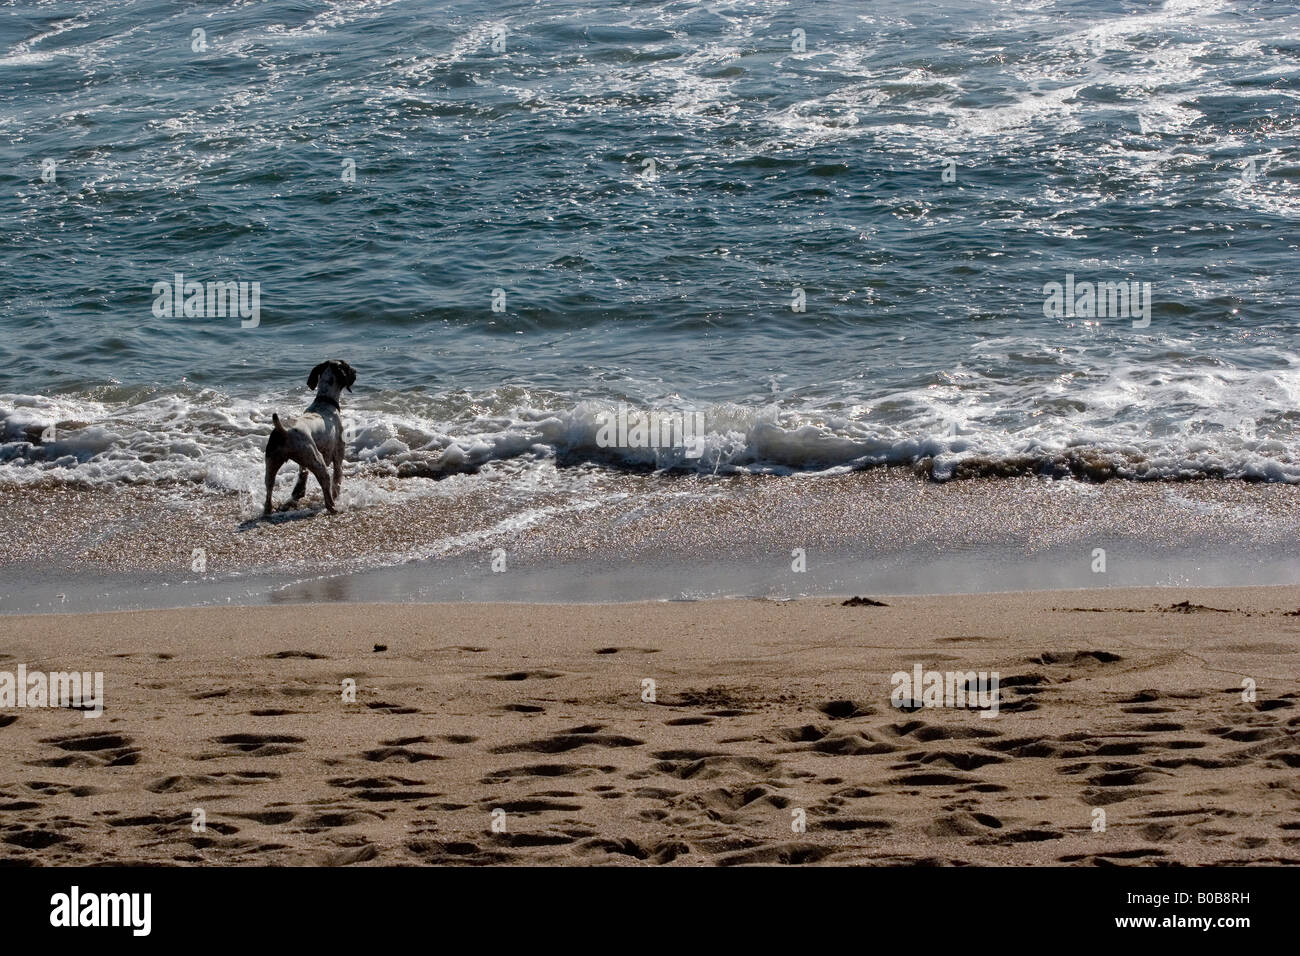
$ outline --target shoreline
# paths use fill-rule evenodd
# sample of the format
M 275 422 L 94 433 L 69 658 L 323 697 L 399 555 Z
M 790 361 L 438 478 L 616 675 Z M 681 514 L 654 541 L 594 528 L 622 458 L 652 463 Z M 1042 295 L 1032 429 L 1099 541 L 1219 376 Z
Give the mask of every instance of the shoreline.
M 52 578 L 36 569 L 8 567 L 6 593 L 0 593 L 0 620 L 25 615 L 80 615 L 231 607 L 244 608 L 323 605 L 616 606 L 645 603 L 702 603 L 714 601 L 791 601 L 847 598 L 859 594 L 881 597 L 951 598 L 1061 592 L 1106 592 L 1145 589 L 1172 591 L 1191 588 L 1210 591 L 1255 587 L 1282 588 L 1300 583 L 1300 556 L 1225 551 L 1221 552 L 1144 556 L 1141 570 L 1120 575 L 1091 573 L 1086 560 L 1067 563 L 1055 554 L 1026 559 L 982 552 L 932 560 L 916 559 L 890 566 L 854 555 L 821 557 L 820 566 L 801 576 L 792 575 L 778 559 L 759 566 L 717 562 L 678 564 L 659 562 L 613 568 L 596 561 L 566 563 L 547 568 L 512 568 L 509 574 L 489 574 L 482 561 L 448 560 L 353 571 L 295 575 L 247 573 L 226 577 L 178 581 L 155 575 L 127 574 Z
M 313 607 L 438 609 L 443 608 L 625 608 L 642 606 L 726 604 L 752 602 L 780 605 L 795 605 L 806 602 L 841 603 L 858 598 L 888 602 L 892 600 L 957 600 L 965 598 L 988 598 L 999 599 L 1056 594 L 1093 595 L 1147 593 L 1158 596 L 1192 591 L 1199 595 L 1234 594 L 1246 591 L 1277 592 L 1300 588 L 1300 584 L 1287 583 L 1250 585 L 1188 585 L 1175 583 L 1134 587 L 1119 585 L 1089 587 L 1043 588 L 961 591 L 907 592 L 882 592 L 863 588 L 855 592 L 804 594 L 788 596 L 732 594 L 713 597 L 661 597 L 580 601 L 566 600 L 495 599 L 433 600 L 362 600 L 343 599 L 237 602 L 101 608 L 92 610 L 0 611 L 0 619 L 9 622 L 22 618 L 48 618 L 83 619 L 112 615 L 256 610 L 260 609 Z
M 106 709 L 98 720 L 62 709 L 4 710 L 0 794 L 12 807 L 3 838 L 10 863 L 478 865 L 482 864 L 717 865 L 769 864 L 1094 865 L 1299 863 L 1300 587 L 1213 589 L 1117 589 L 926 597 L 877 595 L 887 606 L 845 607 L 839 600 L 655 602 L 616 605 L 332 604 L 8 617 L 4 669 L 103 671 Z M 900 711 L 890 703 L 890 675 L 916 667 L 1000 673 L 1000 711 L 992 720 L 956 706 Z M 207 831 L 190 830 L 195 807 L 205 810 Z M 356 703 L 340 698 L 345 679 L 356 680 Z M 495 809 L 505 811 L 505 832 L 491 829 Z M 1256 700 L 1241 697 L 1245 677 L 1255 681 Z M 804 810 L 805 831 L 791 830 L 794 810 Z M 655 700 L 643 700 L 646 679 L 655 681 Z
M 1087 587 L 1284 585 L 1300 582 L 1300 486 L 1217 482 L 1171 485 L 1040 479 L 972 480 L 938 484 L 895 471 L 832 476 L 707 479 L 618 474 L 578 468 L 536 485 L 528 476 L 504 472 L 434 481 L 409 479 L 425 490 L 397 503 L 349 501 L 337 516 L 322 513 L 319 500 L 268 521 L 247 520 L 239 497 L 184 488 L 0 489 L 0 572 L 6 578 L 0 613 L 69 610 L 333 601 L 419 602 L 521 600 L 534 603 L 754 597 L 790 598 L 857 593 L 978 593 Z

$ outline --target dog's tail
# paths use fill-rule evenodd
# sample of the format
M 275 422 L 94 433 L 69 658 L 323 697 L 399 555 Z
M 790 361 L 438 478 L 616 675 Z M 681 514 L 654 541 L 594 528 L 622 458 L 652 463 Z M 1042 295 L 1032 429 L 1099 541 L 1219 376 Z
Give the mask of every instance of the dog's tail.
M 286 432 L 277 414 L 273 412 L 272 418 L 274 431 L 281 433 Z

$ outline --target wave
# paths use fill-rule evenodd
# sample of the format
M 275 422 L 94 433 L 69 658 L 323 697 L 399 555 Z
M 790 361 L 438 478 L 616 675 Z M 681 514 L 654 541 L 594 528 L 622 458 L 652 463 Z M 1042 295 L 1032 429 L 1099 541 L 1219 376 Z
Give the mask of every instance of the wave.
M 1300 466 L 1289 442 L 1257 435 L 1255 421 L 1146 437 L 1131 423 L 1103 427 L 1075 412 L 1033 429 L 997 426 L 975 415 L 961 423 L 939 419 L 930 408 L 893 397 L 871 409 L 840 401 L 689 407 L 680 402 L 628 405 L 606 399 L 577 399 L 512 386 L 475 394 L 456 392 L 433 397 L 385 393 L 345 406 L 348 469 L 358 500 L 377 502 L 426 493 L 429 479 L 504 469 L 513 474 L 541 465 L 725 477 L 739 475 L 819 475 L 897 466 L 934 481 L 1041 476 L 1086 480 L 1179 481 L 1207 479 L 1300 483 Z M 129 401 L 105 401 L 76 396 L 0 395 L 0 484 L 159 485 L 182 483 L 216 494 L 259 496 L 270 413 L 299 405 L 283 397 L 233 398 L 209 390 L 190 393 L 142 394 Z

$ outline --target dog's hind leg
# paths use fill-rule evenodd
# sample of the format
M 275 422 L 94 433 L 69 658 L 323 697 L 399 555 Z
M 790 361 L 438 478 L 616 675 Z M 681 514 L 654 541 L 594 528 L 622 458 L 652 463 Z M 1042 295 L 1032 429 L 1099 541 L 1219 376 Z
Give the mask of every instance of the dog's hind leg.
M 329 472 L 324 460 L 314 445 L 304 451 L 298 462 L 305 471 L 310 471 L 316 478 L 322 490 L 326 508 L 331 513 L 335 511 L 333 494 Z
M 273 507 L 272 494 L 277 473 L 285 460 L 272 452 L 268 447 L 265 476 L 266 495 L 264 505 L 264 516 L 268 516 L 272 513 Z
M 343 469 L 343 455 L 341 447 L 336 451 L 332 465 L 333 469 L 333 485 L 332 490 L 334 498 L 338 498 L 341 490 L 341 486 Z
M 277 414 L 272 413 L 273 429 L 265 448 L 265 483 L 266 493 L 264 505 L 264 516 L 269 516 L 273 509 L 273 491 L 276 475 L 284 463 L 288 460 L 287 433 L 279 419 Z

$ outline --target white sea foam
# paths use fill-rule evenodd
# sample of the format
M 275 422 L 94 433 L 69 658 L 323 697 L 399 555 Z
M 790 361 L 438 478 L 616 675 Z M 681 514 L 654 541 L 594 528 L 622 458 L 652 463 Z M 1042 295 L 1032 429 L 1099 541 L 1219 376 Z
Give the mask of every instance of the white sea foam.
M 548 466 L 558 458 L 616 468 L 673 469 L 720 475 L 823 473 L 885 465 L 910 466 L 939 479 L 966 475 L 1073 474 L 1085 477 L 1173 478 L 1210 477 L 1300 482 L 1291 411 L 1300 403 L 1300 369 L 1294 366 L 1263 372 L 1206 365 L 1154 370 L 1136 364 L 1102 375 L 1064 370 L 1055 383 L 1024 390 L 963 367 L 929 385 L 842 398 L 750 405 L 726 403 L 658 409 L 703 412 L 705 428 L 701 456 L 692 459 L 683 448 L 609 448 L 597 440 L 602 423 L 616 412 L 616 402 L 501 390 L 468 397 L 463 393 L 413 398 L 393 395 L 346 404 L 349 471 L 357 505 L 425 493 L 437 482 L 403 482 L 407 478 L 439 478 L 510 463 L 520 469 Z M 159 395 L 121 406 L 74 396 L 0 395 L 0 483 L 67 482 L 98 484 L 195 484 L 216 494 L 260 495 L 269 410 L 293 407 L 285 397 L 237 398 L 203 392 Z M 1017 343 L 993 339 L 983 345 L 984 354 L 995 355 Z

